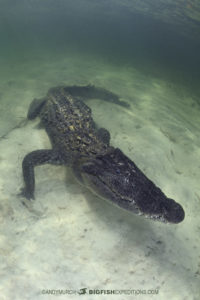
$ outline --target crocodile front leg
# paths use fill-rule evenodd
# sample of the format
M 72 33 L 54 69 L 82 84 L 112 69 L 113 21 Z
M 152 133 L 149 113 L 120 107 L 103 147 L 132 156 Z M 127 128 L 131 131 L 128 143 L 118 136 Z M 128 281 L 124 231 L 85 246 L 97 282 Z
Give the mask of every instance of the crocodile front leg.
M 59 157 L 59 153 L 53 150 L 36 150 L 26 155 L 24 159 L 22 164 L 23 174 L 25 186 L 22 190 L 22 195 L 26 197 L 28 199 L 34 199 L 35 182 L 34 167 L 40 165 L 48 163 L 53 164 L 63 164 L 63 160 L 62 162 Z
M 104 128 L 99 128 L 97 132 L 98 137 L 107 145 L 109 146 L 110 144 L 110 134 L 108 130 Z

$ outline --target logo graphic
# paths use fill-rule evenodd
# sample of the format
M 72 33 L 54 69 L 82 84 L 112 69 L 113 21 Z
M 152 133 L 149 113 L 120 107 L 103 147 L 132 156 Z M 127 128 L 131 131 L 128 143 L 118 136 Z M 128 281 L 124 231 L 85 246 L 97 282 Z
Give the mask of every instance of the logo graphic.
M 87 293 L 87 288 L 83 288 L 81 289 L 80 289 L 79 293 L 78 291 L 79 295 L 83 295 Z

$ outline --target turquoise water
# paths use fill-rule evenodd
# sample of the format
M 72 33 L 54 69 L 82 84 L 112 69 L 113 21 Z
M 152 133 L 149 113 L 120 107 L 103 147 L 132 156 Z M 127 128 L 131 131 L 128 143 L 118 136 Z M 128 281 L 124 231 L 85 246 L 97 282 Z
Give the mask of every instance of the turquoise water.
M 51 299 L 46 290 L 78 290 L 82 288 L 105 290 L 133 290 L 141 295 L 128 294 L 95 296 L 85 295 L 85 299 L 101 298 L 134 299 L 199 299 L 200 294 L 199 285 L 200 272 L 199 247 L 199 230 L 200 194 L 199 189 L 200 167 L 200 96 L 199 84 L 200 68 L 200 40 L 184 34 L 183 30 L 148 15 L 137 12 L 108 1 L 47 1 L 0 1 L 0 31 L 1 37 L 0 60 L 0 212 L 1 234 L 0 238 L 1 268 L 0 282 L 2 299 Z M 25 122 L 28 107 L 33 98 L 44 96 L 49 88 L 57 85 L 84 84 L 90 83 L 106 88 L 118 94 L 125 101 L 130 102 L 130 109 L 123 108 L 94 99 L 87 102 L 92 109 L 94 118 L 98 125 L 106 128 L 110 131 L 112 145 L 124 151 L 142 170 L 153 181 L 170 197 L 175 199 L 184 207 L 186 215 L 185 220 L 177 225 L 168 225 L 147 220 L 120 210 L 97 198 L 75 182 L 70 171 L 64 167 L 46 166 L 36 168 L 36 201 L 32 203 L 24 202 L 17 195 L 23 183 L 21 171 L 21 164 L 24 156 L 32 150 L 51 147 L 45 131 L 37 129 L 38 120 L 31 122 Z M 79 294 L 69 295 L 65 294 L 62 299 L 79 299 Z

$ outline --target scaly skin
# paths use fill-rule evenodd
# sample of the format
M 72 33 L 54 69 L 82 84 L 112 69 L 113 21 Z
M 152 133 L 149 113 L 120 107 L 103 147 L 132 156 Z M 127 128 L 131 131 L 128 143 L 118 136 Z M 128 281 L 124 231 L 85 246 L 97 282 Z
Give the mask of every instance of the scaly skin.
M 28 114 L 28 119 L 33 119 L 39 115 L 42 125 L 44 126 L 52 144 L 52 149 L 45 149 L 33 151 L 25 156 L 22 164 L 25 186 L 23 190 L 23 195 L 28 199 L 34 199 L 35 180 L 34 171 L 35 166 L 47 163 L 54 164 L 63 164 L 71 167 L 80 183 L 85 185 L 94 193 L 131 212 L 156 220 L 164 222 L 177 223 L 181 222 L 184 218 L 184 211 L 180 204 L 171 199 L 167 198 L 161 190 L 141 172 L 135 164 L 117 148 L 110 146 L 110 134 L 106 129 L 102 128 L 98 129 L 93 120 L 91 114 L 91 109 L 81 100 L 86 100 L 90 98 L 99 98 L 103 100 L 112 102 L 125 107 L 129 107 L 127 103 L 120 101 L 118 96 L 104 89 L 91 86 L 66 86 L 51 88 L 46 97 L 40 99 L 36 99 L 31 103 Z

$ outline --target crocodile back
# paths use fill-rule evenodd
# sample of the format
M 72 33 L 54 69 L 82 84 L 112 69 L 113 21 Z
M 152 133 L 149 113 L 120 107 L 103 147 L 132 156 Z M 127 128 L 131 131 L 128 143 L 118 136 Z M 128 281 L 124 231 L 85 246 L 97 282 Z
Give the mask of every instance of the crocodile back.
M 75 155 L 79 153 L 79 155 L 95 155 L 100 152 L 104 151 L 107 147 L 98 136 L 96 127 L 91 115 L 91 110 L 85 103 L 78 99 L 72 96 L 61 87 L 57 87 L 50 90 L 47 96 L 46 102 L 41 111 L 40 116 L 42 122 L 50 138 L 53 148 L 56 148 L 65 153 L 69 151 Z

